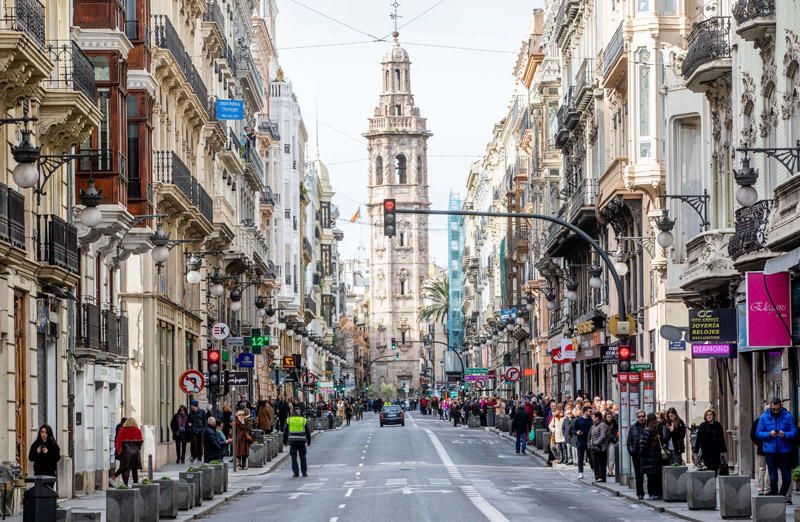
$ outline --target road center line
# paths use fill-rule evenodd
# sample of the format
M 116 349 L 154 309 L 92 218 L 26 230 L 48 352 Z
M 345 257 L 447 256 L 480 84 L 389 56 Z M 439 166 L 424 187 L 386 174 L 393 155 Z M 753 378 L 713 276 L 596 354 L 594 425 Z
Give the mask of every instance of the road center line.
M 509 522 L 505 516 L 477 492 L 473 495 L 471 490 L 470 494 L 466 496 L 475 507 L 491 522 Z M 457 468 L 436 435 L 430 429 L 424 428 L 424 430 L 428 435 L 438 455 L 442 462 L 448 469 L 451 475 L 460 474 Z

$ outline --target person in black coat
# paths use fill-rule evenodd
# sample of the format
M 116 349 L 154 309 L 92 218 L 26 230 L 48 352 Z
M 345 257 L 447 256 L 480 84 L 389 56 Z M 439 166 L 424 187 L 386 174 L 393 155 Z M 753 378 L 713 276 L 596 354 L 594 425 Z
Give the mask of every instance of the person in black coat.
M 584 461 L 587 454 L 588 444 L 588 437 L 593 423 L 590 417 L 591 413 L 591 407 L 585 406 L 582 411 L 582 415 L 573 421 L 571 433 L 575 438 L 577 451 L 578 478 L 583 479 Z
M 639 455 L 642 471 L 647 477 L 647 487 L 650 500 L 656 500 L 661 498 L 662 494 L 662 479 L 661 474 L 663 465 L 662 454 L 661 450 L 663 442 L 661 438 L 661 427 L 657 416 L 653 413 L 648 413 L 646 419 L 646 426 L 641 435 L 639 447 Z
M 662 438 L 668 451 L 670 456 L 669 465 L 683 465 L 683 454 L 685 451 L 685 442 L 687 430 L 685 423 L 679 416 L 675 408 L 668 408 L 666 415 L 667 420 L 663 427 Z
M 29 453 L 29 460 L 33 462 L 34 475 L 43 475 L 57 477 L 57 464 L 60 459 L 60 449 L 53 433 L 51 426 L 44 424 L 39 429 L 39 435 L 31 446 Z
M 516 436 L 516 454 L 525 454 L 526 450 L 529 427 L 529 416 L 524 407 L 521 406 L 516 409 L 512 422 L 512 430 Z
M 647 414 L 643 409 L 636 412 L 636 421 L 630 427 L 626 443 L 628 452 L 631 457 L 634 470 L 637 499 L 644 499 L 644 474 L 642 471 L 640 456 L 640 449 L 641 439 L 646 427 L 646 422 Z
M 188 412 L 185 405 L 181 405 L 173 417 L 170 423 L 170 428 L 172 433 L 172 437 L 176 445 L 176 464 L 180 464 L 185 463 L 186 446 L 190 439 L 189 422 Z
M 202 459 L 203 445 L 203 431 L 206 425 L 206 412 L 199 408 L 199 402 L 193 398 L 190 402 L 190 408 L 188 416 L 188 427 L 190 439 L 190 463 L 200 463 Z
M 726 444 L 724 438 L 724 431 L 721 425 L 716 419 L 716 413 L 711 409 L 707 409 L 704 415 L 705 422 L 701 423 L 698 429 L 695 445 L 693 449 L 695 453 L 699 454 L 706 468 L 717 473 L 720 467 L 722 454 L 727 453 Z
M 227 447 L 231 442 L 230 438 L 224 441 L 220 437 L 217 432 L 217 420 L 213 417 L 208 417 L 207 424 L 202 433 L 204 461 L 206 464 L 215 460 L 222 461 Z

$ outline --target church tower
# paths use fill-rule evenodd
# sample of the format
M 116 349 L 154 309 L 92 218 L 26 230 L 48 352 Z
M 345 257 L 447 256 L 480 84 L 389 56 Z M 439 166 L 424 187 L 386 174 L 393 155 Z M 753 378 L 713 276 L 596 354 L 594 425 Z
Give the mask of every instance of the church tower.
M 420 355 L 425 327 L 417 321 L 422 304 L 422 287 L 429 270 L 428 216 L 398 214 L 396 236 L 390 239 L 383 234 L 383 199 L 394 198 L 399 208 L 429 208 L 427 169 L 427 139 L 432 135 L 426 128 L 426 119 L 421 117 L 411 90 L 411 72 L 409 54 L 398 44 L 398 34 L 395 30 L 393 44 L 383 57 L 381 76 L 382 91 L 366 134 L 370 162 L 368 178 L 368 209 L 371 235 L 370 272 L 370 310 L 369 329 L 371 360 L 379 357 L 399 354 L 400 361 L 387 357 L 375 362 L 371 368 L 373 385 L 377 387 L 382 383 L 394 384 L 402 398 L 404 389 L 409 392 L 419 391 Z M 396 340 L 397 351 L 392 351 L 392 338 Z

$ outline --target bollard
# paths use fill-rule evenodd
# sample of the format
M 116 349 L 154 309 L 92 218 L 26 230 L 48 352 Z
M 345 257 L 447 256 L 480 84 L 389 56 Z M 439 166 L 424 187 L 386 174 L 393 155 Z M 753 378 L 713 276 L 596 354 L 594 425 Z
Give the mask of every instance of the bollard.
M 148 454 L 148 464 L 147 473 L 147 477 L 151 482 L 153 479 L 153 458 L 152 454 Z
M 25 483 L 34 483 L 33 487 L 26 489 L 23 495 L 23 522 L 33 522 L 47 520 L 56 520 L 57 513 L 57 494 L 54 489 L 56 478 L 49 476 L 37 475 L 25 479 Z

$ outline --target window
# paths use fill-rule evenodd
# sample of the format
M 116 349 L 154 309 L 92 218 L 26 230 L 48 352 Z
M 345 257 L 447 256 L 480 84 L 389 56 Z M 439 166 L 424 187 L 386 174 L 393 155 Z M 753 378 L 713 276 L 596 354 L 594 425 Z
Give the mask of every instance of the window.
M 547 142 L 549 146 L 553 146 L 554 142 L 554 137 L 558 129 L 557 115 L 558 109 L 558 101 L 549 101 L 547 112 L 548 122 L 548 127 L 549 131 L 547 134 Z
M 651 1 L 653 0 L 636 0 L 637 12 L 638 13 L 643 13 L 650 12 L 651 6 Z
M 394 107 L 395 110 L 394 113 L 395 116 L 401 116 L 402 114 L 402 109 L 401 105 L 397 104 Z
M 109 56 L 94 56 L 90 58 L 92 63 L 94 71 L 95 81 L 110 81 L 110 60 Z
M 400 295 L 405 295 L 405 285 L 406 281 L 402 279 L 400 281 Z
M 394 69 L 393 84 L 393 90 L 398 91 L 396 90 L 400 90 L 400 82 L 401 80 L 400 69 Z
M 133 122 L 129 122 L 127 128 L 127 147 L 128 153 L 127 162 L 129 176 L 128 195 L 130 197 L 137 198 L 141 197 L 141 191 L 139 169 L 139 123 Z
M 290 144 L 286 143 L 285 145 L 284 143 L 284 153 L 289 154 L 291 151 Z
M 649 63 L 650 58 L 650 54 L 647 49 L 643 48 L 637 52 L 638 72 L 638 87 L 637 91 L 638 97 L 639 119 L 639 158 L 649 158 L 651 155 L 651 144 L 648 138 L 651 134 L 651 98 L 650 94 L 651 86 L 651 67 Z
M 668 194 L 701 194 L 707 183 L 703 176 L 701 146 L 701 126 L 699 116 L 679 119 L 674 122 L 674 134 L 672 150 L 672 165 L 669 171 L 674 174 L 669 178 Z M 682 262 L 685 257 L 685 243 L 697 234 L 700 229 L 700 222 L 698 214 L 690 206 L 674 200 L 670 205 L 673 216 L 678 216 L 673 233 L 676 238 L 673 251 L 674 262 Z
M 389 90 L 389 81 L 390 75 L 389 71 L 386 71 L 385 73 L 384 84 L 384 90 Z
M 171 432 L 169 424 L 174 413 L 174 386 L 173 377 L 174 331 L 173 326 L 159 321 L 157 336 L 160 367 L 159 374 L 159 396 L 160 402 L 159 423 L 160 427 L 159 432 L 160 442 L 170 442 L 171 438 Z
M 323 270 L 323 275 L 328 276 L 332 275 L 331 250 L 331 245 L 321 245 L 321 259 Z
M 664 14 L 677 14 L 676 0 L 658 0 L 658 7 L 659 13 Z
M 396 184 L 407 184 L 406 171 L 406 157 L 403 155 L 399 155 L 395 157 L 395 168 Z
M 383 185 L 383 164 L 382 157 L 378 156 L 376 160 L 375 167 L 375 185 Z
M 423 176 L 423 165 L 422 161 L 421 156 L 417 155 L 417 182 L 418 184 L 422 184 L 424 183 Z
M 399 235 L 399 246 L 405 246 L 405 234 L 404 232 L 400 232 Z
M 320 226 L 323 228 L 331 228 L 330 205 L 330 201 L 321 203 L 319 215 L 320 217 Z

